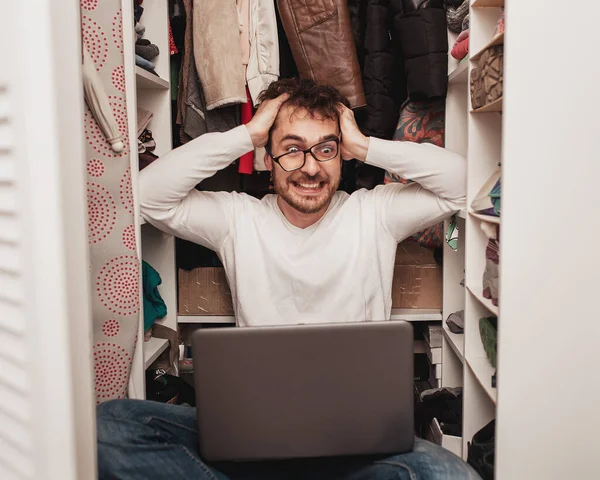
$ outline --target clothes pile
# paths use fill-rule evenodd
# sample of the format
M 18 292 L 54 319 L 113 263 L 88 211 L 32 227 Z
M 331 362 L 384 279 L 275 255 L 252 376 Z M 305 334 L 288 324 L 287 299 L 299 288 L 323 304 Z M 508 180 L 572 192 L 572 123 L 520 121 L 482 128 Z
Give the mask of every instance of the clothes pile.
M 134 30 L 137 39 L 135 45 L 135 57 L 136 65 L 144 69 L 157 76 L 154 60 L 160 53 L 158 46 L 152 43 L 149 39 L 143 38 L 146 30 L 146 28 L 140 21 L 144 11 L 142 6 L 143 0 L 134 0 Z

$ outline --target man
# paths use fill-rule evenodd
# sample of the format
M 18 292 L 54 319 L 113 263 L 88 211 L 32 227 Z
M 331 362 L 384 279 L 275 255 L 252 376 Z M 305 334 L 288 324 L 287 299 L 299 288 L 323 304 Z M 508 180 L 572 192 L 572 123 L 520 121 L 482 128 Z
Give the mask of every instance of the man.
M 157 160 L 140 174 L 141 214 L 156 227 L 215 250 L 223 262 L 232 294 L 237 321 L 240 326 L 385 320 L 390 318 L 393 263 L 397 244 L 415 232 L 440 221 L 465 205 L 465 159 L 436 146 L 387 141 L 363 136 L 345 99 L 333 87 L 319 86 L 309 80 L 286 79 L 273 83 L 262 95 L 262 103 L 251 122 L 224 133 L 207 134 Z M 98 410 L 99 478 L 153 479 L 174 478 L 223 479 L 337 478 L 351 480 L 478 478 L 467 465 L 447 451 L 417 438 L 413 452 L 377 461 L 358 459 L 343 462 L 327 460 L 272 464 L 208 466 L 198 455 L 195 409 L 128 400 L 103 403 Z M 276 195 L 268 195 L 260 201 L 245 194 L 197 191 L 193 187 L 255 147 L 266 147 L 265 162 L 272 175 Z M 410 185 L 388 185 L 349 194 L 337 191 L 343 159 L 353 159 L 373 164 L 417 182 Z

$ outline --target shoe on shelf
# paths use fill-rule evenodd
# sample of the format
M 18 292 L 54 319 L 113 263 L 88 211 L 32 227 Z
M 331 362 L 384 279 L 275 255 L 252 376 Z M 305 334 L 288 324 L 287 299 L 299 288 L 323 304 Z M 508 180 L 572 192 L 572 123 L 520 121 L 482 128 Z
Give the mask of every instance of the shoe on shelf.
M 473 436 L 472 441 L 467 443 L 468 449 L 468 454 L 467 463 L 473 467 L 483 480 L 494 480 L 494 462 L 495 440 L 495 418 L 481 429 Z

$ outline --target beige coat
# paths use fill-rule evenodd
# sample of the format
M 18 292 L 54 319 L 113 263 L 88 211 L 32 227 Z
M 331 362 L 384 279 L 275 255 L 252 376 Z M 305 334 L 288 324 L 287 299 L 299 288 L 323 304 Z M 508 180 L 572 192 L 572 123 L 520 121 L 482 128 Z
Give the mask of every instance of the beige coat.
M 235 0 L 193 0 L 193 39 L 194 59 L 206 101 L 206 108 L 210 110 L 229 105 L 246 102 L 245 86 L 246 81 L 255 106 L 259 93 L 272 82 L 278 79 L 279 71 L 279 55 L 274 0 L 249 0 L 249 55 L 247 69 L 244 73 L 244 55 L 240 42 L 240 19 Z

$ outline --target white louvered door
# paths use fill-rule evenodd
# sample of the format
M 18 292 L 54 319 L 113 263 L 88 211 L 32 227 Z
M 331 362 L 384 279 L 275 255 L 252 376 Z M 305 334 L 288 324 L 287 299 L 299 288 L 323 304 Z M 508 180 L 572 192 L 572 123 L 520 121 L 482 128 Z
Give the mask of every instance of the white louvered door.
M 90 351 L 91 338 L 86 223 L 86 206 L 82 126 L 83 122 L 79 46 L 79 5 L 75 0 L 0 1 L 0 479 L 73 480 L 95 478 L 95 432 Z

